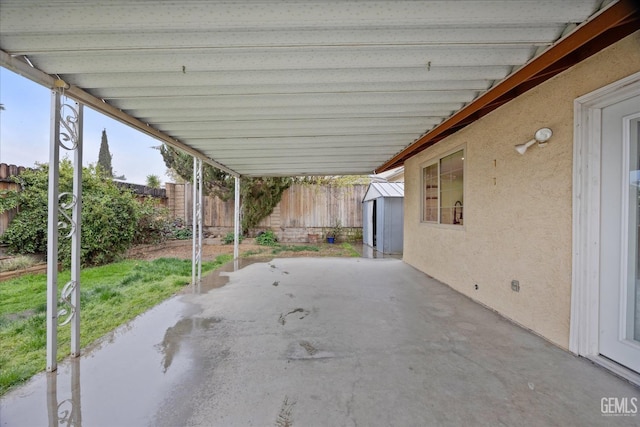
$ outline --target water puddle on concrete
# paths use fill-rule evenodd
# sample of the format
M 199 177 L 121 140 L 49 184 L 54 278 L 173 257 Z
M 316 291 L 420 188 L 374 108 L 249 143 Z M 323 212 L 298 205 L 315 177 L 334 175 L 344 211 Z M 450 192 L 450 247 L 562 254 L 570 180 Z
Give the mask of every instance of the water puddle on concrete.
M 374 248 L 370 246 L 364 244 L 360 245 L 354 245 L 353 246 L 356 251 L 359 252 L 362 258 L 373 259 L 381 259 L 385 258 L 402 259 L 402 254 L 385 254 L 382 252 L 378 251 Z
M 228 283 L 229 279 L 228 273 L 234 272 L 256 263 L 266 263 L 272 260 L 272 258 L 256 257 L 258 258 L 242 258 L 228 263 L 222 266 L 218 269 L 202 277 L 201 283 L 194 286 L 191 286 L 193 293 L 200 294 L 206 293 L 214 289 L 222 287 Z
M 96 344 L 84 350 L 80 358 L 67 359 L 60 363 L 56 372 L 39 374 L 23 386 L 8 393 L 0 399 L 1 425 L 32 426 L 83 425 L 94 426 L 109 425 L 145 425 L 157 410 L 157 406 L 177 382 L 191 371 L 193 362 L 189 348 L 182 339 L 178 350 L 175 340 L 167 339 L 175 331 L 180 329 L 184 323 L 195 311 L 193 305 L 182 302 L 179 296 L 165 301 L 127 324 L 107 335 Z M 165 344 L 164 352 L 157 348 Z M 193 333 L 193 325 L 188 332 Z
M 98 342 L 84 349 L 80 358 L 66 359 L 60 363 L 56 372 L 38 374 L 25 384 L 0 398 L 0 426 L 56 426 L 60 425 L 111 426 L 145 425 L 164 409 L 166 397 L 182 385 L 191 381 L 198 381 L 201 364 L 210 363 L 213 356 L 223 358 L 225 354 L 202 356 L 198 343 L 207 339 L 224 319 L 198 317 L 202 309 L 184 294 L 169 299 L 107 335 Z M 224 275 L 265 259 L 246 259 L 230 263 L 204 277 L 201 285 L 193 291 L 204 293 L 225 285 L 230 278 Z
M 208 331 L 216 324 L 221 322 L 222 318 L 204 318 L 192 317 L 185 318 L 179 321 L 173 326 L 167 329 L 162 342 L 155 346 L 164 356 L 162 361 L 163 373 L 166 373 L 173 363 L 173 360 L 179 352 L 184 340 L 191 336 L 198 336 L 200 331 Z

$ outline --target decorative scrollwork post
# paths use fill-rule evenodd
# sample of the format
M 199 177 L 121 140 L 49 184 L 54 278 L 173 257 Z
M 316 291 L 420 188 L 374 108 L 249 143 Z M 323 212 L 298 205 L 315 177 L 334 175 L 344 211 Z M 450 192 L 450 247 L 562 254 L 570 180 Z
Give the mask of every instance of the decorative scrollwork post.
M 51 132 L 49 166 L 48 211 L 47 286 L 47 371 L 55 371 L 57 367 L 57 324 L 64 325 L 71 323 L 71 356 L 80 355 L 80 317 L 79 313 L 80 271 L 80 251 L 81 223 L 80 216 L 82 205 L 82 140 L 83 108 L 82 104 L 62 102 L 64 89 L 57 89 L 52 92 L 51 117 Z M 71 279 L 63 288 L 61 298 L 61 307 L 58 311 L 57 291 L 58 287 L 58 242 L 60 230 L 68 230 L 64 238 L 71 238 Z M 60 147 L 74 153 L 73 193 L 59 193 L 59 161 Z M 61 82 L 61 88 L 65 85 Z
M 193 239 L 192 282 L 195 285 L 201 283 L 202 261 L 203 219 L 202 211 L 203 191 L 202 160 L 194 157 L 193 170 L 193 211 L 192 215 L 193 227 Z
M 234 270 L 237 270 L 237 263 L 239 256 L 239 247 L 240 225 L 240 184 L 241 184 L 239 175 L 234 178 L 234 191 L 235 189 L 234 198 L 234 256 L 235 266 Z

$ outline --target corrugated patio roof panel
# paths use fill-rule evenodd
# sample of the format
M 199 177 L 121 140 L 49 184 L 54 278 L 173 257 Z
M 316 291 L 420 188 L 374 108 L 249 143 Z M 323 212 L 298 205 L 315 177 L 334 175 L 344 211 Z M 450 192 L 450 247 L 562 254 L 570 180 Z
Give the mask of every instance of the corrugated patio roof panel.
M 60 79 L 95 100 L 91 106 L 201 157 L 212 160 L 241 175 L 368 174 L 470 103 L 557 41 L 569 25 L 582 23 L 599 10 L 600 0 L 357 1 L 168 1 L 136 0 L 130 1 L 0 0 L 0 49 L 15 61 L 25 61 L 44 74 Z M 20 72 L 43 84 L 50 84 L 22 67 Z

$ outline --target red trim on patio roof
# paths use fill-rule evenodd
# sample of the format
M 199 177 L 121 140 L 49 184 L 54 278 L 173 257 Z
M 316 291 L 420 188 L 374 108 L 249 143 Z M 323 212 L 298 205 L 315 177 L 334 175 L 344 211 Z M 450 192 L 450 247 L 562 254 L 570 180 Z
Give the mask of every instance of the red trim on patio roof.
M 403 165 L 406 160 L 467 126 L 497 108 L 547 80 L 640 29 L 640 13 L 631 0 L 622 0 L 601 13 L 524 66 L 449 118 L 375 170 L 379 173 Z

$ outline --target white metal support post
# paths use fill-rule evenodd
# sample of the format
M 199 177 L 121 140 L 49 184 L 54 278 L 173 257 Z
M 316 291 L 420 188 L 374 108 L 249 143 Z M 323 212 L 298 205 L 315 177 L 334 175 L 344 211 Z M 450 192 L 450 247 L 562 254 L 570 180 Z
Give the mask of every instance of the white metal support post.
M 78 357 L 80 354 L 80 282 L 81 260 L 81 222 L 82 200 L 82 172 L 83 150 L 83 105 L 76 102 L 77 112 L 77 137 L 74 154 L 73 195 L 73 205 L 69 207 L 72 209 L 72 218 L 71 223 L 75 224 L 75 228 L 72 232 L 71 239 L 71 282 L 73 287 L 70 300 L 71 306 L 74 311 L 71 326 L 71 357 Z
M 197 230 L 196 219 L 196 180 L 197 158 L 193 156 L 193 168 L 192 191 L 192 279 L 191 283 L 195 286 L 196 282 L 196 257 L 197 249 L 196 234 Z
M 71 355 L 75 357 L 80 354 L 80 260 L 82 189 L 82 142 L 83 106 L 78 103 L 70 104 L 62 101 L 60 90 L 53 90 L 52 95 L 50 155 L 49 160 L 48 215 L 47 282 L 47 337 L 46 368 L 49 372 L 57 370 L 57 327 L 71 323 Z M 58 310 L 57 290 L 58 237 L 59 230 L 69 230 L 64 238 L 71 238 L 71 279 L 62 289 L 60 300 L 62 307 Z M 59 161 L 60 147 L 74 152 L 74 160 L 73 189 L 71 193 L 59 193 Z
M 48 203 L 47 252 L 47 316 L 46 320 L 47 334 L 46 370 L 50 372 L 57 370 L 57 280 L 58 272 L 57 268 L 58 256 L 58 211 L 59 151 L 60 95 L 59 91 L 53 91 L 51 103 L 50 145 L 49 162 Z
M 234 204 L 234 260 L 238 260 L 239 256 L 239 246 L 240 224 L 240 179 L 239 175 L 234 177 L 235 184 L 234 193 L 235 197 Z
M 202 244 L 203 236 L 202 199 L 202 160 L 194 157 L 193 170 L 193 190 L 192 195 L 193 199 L 192 226 L 193 235 L 192 262 L 192 284 L 196 285 L 201 282 L 202 263 Z
M 198 262 L 197 268 L 198 266 L 197 277 L 198 283 L 201 283 L 202 273 L 202 262 L 203 240 L 203 212 L 204 214 L 203 205 L 203 161 L 200 159 L 198 159 L 198 207 L 197 211 L 198 225 Z

